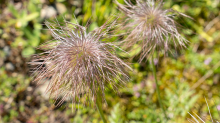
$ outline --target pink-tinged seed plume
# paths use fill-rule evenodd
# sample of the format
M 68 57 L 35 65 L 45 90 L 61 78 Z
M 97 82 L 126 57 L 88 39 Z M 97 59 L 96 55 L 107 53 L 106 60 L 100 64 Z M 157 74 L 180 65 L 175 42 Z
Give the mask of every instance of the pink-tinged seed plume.
M 107 34 L 109 30 L 113 25 L 114 27 L 115 22 L 107 24 L 107 22 L 102 26 L 88 33 L 87 32 L 87 28 L 76 24 L 65 21 L 66 22 L 62 24 L 58 22 L 53 23 L 45 22 L 46 26 L 48 27 L 54 38 L 54 40 L 46 43 L 40 46 L 40 49 L 45 52 L 33 56 L 33 60 L 29 63 L 34 66 L 33 74 L 36 76 L 34 81 L 38 82 L 49 81 L 49 84 L 46 91 L 50 93 L 50 95 L 58 99 L 62 99 L 58 103 L 59 106 L 64 100 L 68 99 L 72 100 L 74 104 L 79 102 L 84 103 L 91 101 L 96 101 L 97 96 L 97 92 L 101 92 L 102 100 L 105 101 L 105 95 L 104 90 L 109 87 L 113 88 L 115 91 L 119 86 L 124 84 L 123 78 L 128 78 L 124 71 L 125 69 L 130 67 L 115 55 L 113 47 L 115 46 L 110 43 L 104 43 L 102 40 Z M 88 100 L 80 101 L 84 95 Z
M 163 0 L 145 0 L 147 1 L 141 0 L 136 0 L 136 5 L 132 4 L 130 0 L 124 0 L 126 4 L 127 5 L 122 5 L 116 0 L 116 3 L 121 11 L 126 15 L 126 18 L 125 23 L 122 24 L 122 29 L 120 30 L 124 30 L 126 31 L 128 36 L 124 39 L 123 44 L 124 42 L 124 47 L 129 48 L 130 48 L 136 44 L 139 44 L 141 47 L 140 60 L 139 58 L 140 63 L 145 57 L 147 57 L 154 54 L 155 50 L 158 54 L 162 50 L 166 55 L 167 51 L 171 51 L 171 45 L 175 47 L 176 48 L 181 47 L 185 47 L 185 45 L 188 41 L 182 37 L 179 33 L 177 29 L 176 23 L 174 20 L 175 13 L 181 15 L 185 17 L 190 17 L 179 12 L 175 11 L 171 9 L 162 9 L 163 5 Z

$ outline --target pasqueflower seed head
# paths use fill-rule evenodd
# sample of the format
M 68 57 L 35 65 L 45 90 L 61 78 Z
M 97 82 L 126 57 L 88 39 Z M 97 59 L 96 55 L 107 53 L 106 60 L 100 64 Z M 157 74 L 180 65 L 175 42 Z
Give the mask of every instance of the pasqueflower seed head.
M 87 32 L 87 28 L 76 24 L 65 21 L 63 25 L 58 22 L 53 23 L 45 22 L 46 26 L 48 27 L 54 38 L 54 40 L 41 45 L 39 48 L 45 52 L 39 54 L 33 55 L 33 60 L 29 63 L 35 66 L 33 73 L 36 76 L 34 81 L 41 82 L 45 80 L 49 81 L 49 84 L 46 90 L 48 92 L 57 99 L 59 98 L 58 105 L 60 105 L 64 100 L 68 99 L 72 100 L 74 104 L 79 102 L 84 103 L 96 100 L 98 91 L 101 96 L 103 101 L 105 101 L 105 96 L 104 91 L 106 87 L 110 87 L 117 91 L 117 87 L 125 82 L 123 78 L 128 78 L 125 72 L 126 67 L 131 68 L 116 56 L 113 49 L 114 45 L 110 43 L 104 43 L 102 40 L 109 30 L 115 23 L 115 21 L 109 24 L 106 23 L 102 26 L 88 33 Z M 85 96 L 87 100 L 83 102 L 79 100 L 83 96 Z
M 162 9 L 163 5 L 163 0 L 156 0 L 158 1 L 150 0 L 145 0 L 147 1 L 140 0 L 136 0 L 136 5 L 132 4 L 130 0 L 128 1 L 124 0 L 126 4 L 127 5 L 122 5 L 116 0 L 116 3 L 121 11 L 126 14 L 126 20 L 124 24 L 122 24 L 122 30 L 126 30 L 126 31 L 128 35 L 124 40 L 124 46 L 128 48 L 133 46 L 136 44 L 140 44 L 141 46 L 141 52 L 139 61 L 141 62 L 144 58 L 149 56 L 150 55 L 154 55 L 152 54 L 156 51 L 158 53 L 163 50 L 166 55 L 167 51 L 171 51 L 170 45 L 174 46 L 175 48 L 180 47 L 185 47 L 185 45 L 188 41 L 180 35 L 177 29 L 176 23 L 174 20 L 175 13 L 181 15 L 185 17 L 190 17 L 179 12 L 169 9 L 166 10 Z

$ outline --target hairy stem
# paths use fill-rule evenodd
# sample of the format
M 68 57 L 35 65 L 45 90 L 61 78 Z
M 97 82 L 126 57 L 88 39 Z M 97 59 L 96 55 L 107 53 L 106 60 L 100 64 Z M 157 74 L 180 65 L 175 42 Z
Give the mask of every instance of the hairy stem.
M 102 100 L 100 91 L 98 91 L 97 95 L 96 104 L 97 108 L 102 119 L 104 123 L 107 123 L 105 118 L 104 115 L 102 108 Z
M 167 116 L 164 108 L 162 102 L 160 95 L 160 91 L 157 79 L 156 72 L 156 68 L 154 64 L 153 58 L 152 56 L 152 61 L 151 62 L 153 70 L 153 73 L 156 85 L 156 90 L 158 98 L 159 103 L 164 115 L 166 119 L 167 121 L 168 119 L 168 117 Z

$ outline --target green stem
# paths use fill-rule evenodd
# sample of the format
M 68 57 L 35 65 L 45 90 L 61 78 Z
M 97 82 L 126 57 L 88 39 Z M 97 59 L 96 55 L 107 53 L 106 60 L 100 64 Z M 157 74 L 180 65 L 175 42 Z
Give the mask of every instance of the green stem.
M 160 91 L 157 79 L 156 72 L 156 68 L 154 64 L 153 58 L 152 56 L 152 61 L 151 62 L 153 70 L 153 73 L 156 85 L 156 90 L 159 102 L 161 108 L 163 112 L 166 119 L 167 121 L 168 119 L 168 117 L 167 116 L 164 108 L 162 102 L 160 95 Z
M 98 91 L 96 102 L 96 105 L 100 115 L 103 121 L 103 123 L 107 123 L 105 119 L 104 114 L 102 108 L 102 100 L 100 91 Z

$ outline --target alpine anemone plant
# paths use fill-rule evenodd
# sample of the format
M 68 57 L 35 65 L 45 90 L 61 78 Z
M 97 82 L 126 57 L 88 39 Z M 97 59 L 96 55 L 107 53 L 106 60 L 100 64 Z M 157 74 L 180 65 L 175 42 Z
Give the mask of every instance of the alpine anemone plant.
M 54 39 L 54 40 L 47 42 L 38 48 L 45 52 L 34 55 L 32 61 L 29 63 L 34 66 L 33 73 L 34 77 L 34 81 L 39 82 L 49 81 L 48 88 L 47 86 L 46 92 L 57 99 L 59 99 L 58 105 L 60 105 L 63 101 L 67 99 L 72 100 L 72 103 L 80 103 L 84 104 L 91 101 L 97 103 L 97 102 L 102 103 L 105 99 L 105 94 L 104 92 L 106 88 L 111 88 L 117 91 L 118 87 L 125 84 L 125 82 L 128 78 L 127 74 L 125 74 L 125 69 L 130 68 L 127 64 L 117 57 L 114 50 L 114 45 L 110 43 L 106 43 L 103 41 L 108 33 L 108 32 L 114 25 L 116 21 L 107 22 L 100 27 L 90 32 L 86 31 L 88 30 L 87 25 L 86 27 L 66 21 L 63 24 L 58 22 L 57 21 L 53 23 L 47 22 L 45 24 L 49 29 Z M 85 95 L 84 102 L 80 99 Z
M 181 36 L 181 35 L 178 31 L 177 27 L 177 23 L 174 21 L 175 15 L 181 15 L 185 17 L 190 17 L 186 15 L 176 11 L 172 9 L 163 9 L 163 0 L 136 0 L 136 4 L 134 4 L 129 0 L 124 0 L 126 5 L 121 4 L 116 0 L 116 3 L 121 11 L 126 15 L 125 21 L 121 25 L 122 30 L 126 30 L 125 38 L 122 42 L 123 46 L 128 49 L 134 50 L 135 46 L 136 45 L 140 46 L 140 53 L 139 62 L 142 62 L 145 57 L 147 61 L 149 56 L 151 56 L 151 63 L 154 77 L 156 85 L 156 90 L 159 103 L 164 115 L 168 121 L 168 118 L 165 111 L 166 111 L 161 99 L 159 85 L 156 74 L 156 68 L 154 64 L 154 56 L 155 54 L 158 58 L 161 51 L 165 54 L 169 51 L 172 53 L 173 46 L 176 52 L 178 47 L 186 47 L 187 40 Z
M 148 58 L 148 56 L 152 56 L 155 52 L 158 57 L 158 53 L 162 51 L 166 55 L 169 50 L 172 54 L 171 46 L 175 49 L 179 47 L 186 47 L 187 40 L 180 35 L 177 28 L 176 23 L 174 20 L 175 15 L 181 15 L 185 17 L 189 17 L 189 16 L 171 9 L 163 9 L 163 0 L 145 0 L 147 1 L 141 0 L 136 0 L 136 4 L 135 5 L 129 0 L 128 1 L 124 0 L 126 4 L 126 5 L 121 4 L 116 0 L 116 4 L 118 5 L 120 11 L 124 13 L 126 17 L 124 23 L 122 23 L 121 30 L 126 30 L 127 37 L 125 38 L 123 42 L 123 46 L 128 49 L 131 48 L 133 51 L 132 47 L 136 44 L 137 44 L 142 47 L 141 48 L 140 56 L 139 61 L 140 63 L 144 58 Z

